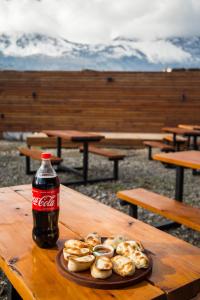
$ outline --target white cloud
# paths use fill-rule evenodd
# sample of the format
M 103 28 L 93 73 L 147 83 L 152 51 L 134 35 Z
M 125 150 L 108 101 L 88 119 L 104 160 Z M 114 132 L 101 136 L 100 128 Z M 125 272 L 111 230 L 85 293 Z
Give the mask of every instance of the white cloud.
M 112 39 L 118 36 L 132 37 L 150 39 L 158 37 L 200 35 L 200 0 L 108 0 L 32 0 L 0 0 L 0 31 L 5 33 L 24 32 L 37 32 L 57 36 L 61 36 L 72 41 L 92 43 L 108 42 Z

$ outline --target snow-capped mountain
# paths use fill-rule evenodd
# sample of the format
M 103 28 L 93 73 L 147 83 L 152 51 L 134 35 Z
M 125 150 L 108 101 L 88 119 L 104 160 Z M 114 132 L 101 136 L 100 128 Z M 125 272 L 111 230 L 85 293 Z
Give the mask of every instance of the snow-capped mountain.
M 75 43 L 59 37 L 52 37 L 40 34 L 14 34 L 16 35 L 0 34 L 0 69 L 31 70 L 80 70 L 84 69 L 105 70 L 124 70 L 128 71 L 153 70 L 161 70 L 166 67 L 175 68 L 198 68 L 200 64 L 200 37 L 184 38 L 175 37 L 173 38 L 144 41 L 136 39 L 126 39 L 122 37 L 115 39 L 110 44 L 99 44 L 93 45 L 87 44 Z

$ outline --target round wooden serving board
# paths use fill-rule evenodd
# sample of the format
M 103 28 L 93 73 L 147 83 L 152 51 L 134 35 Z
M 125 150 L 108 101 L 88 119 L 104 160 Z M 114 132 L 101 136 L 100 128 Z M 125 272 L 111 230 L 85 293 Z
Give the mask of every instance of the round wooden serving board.
M 93 288 L 100 289 L 118 289 L 130 286 L 135 284 L 143 280 L 151 273 L 152 269 L 152 259 L 150 255 L 146 252 L 144 253 L 148 256 L 149 262 L 149 267 L 146 269 L 136 269 L 134 275 L 125 277 L 120 276 L 114 273 L 114 271 L 110 278 L 104 279 L 96 279 L 92 277 L 90 273 L 90 269 L 80 272 L 72 272 L 68 271 L 67 267 L 67 263 L 64 259 L 63 254 L 63 250 L 61 249 L 58 253 L 56 258 L 56 262 L 59 272 L 66 278 L 80 285 Z

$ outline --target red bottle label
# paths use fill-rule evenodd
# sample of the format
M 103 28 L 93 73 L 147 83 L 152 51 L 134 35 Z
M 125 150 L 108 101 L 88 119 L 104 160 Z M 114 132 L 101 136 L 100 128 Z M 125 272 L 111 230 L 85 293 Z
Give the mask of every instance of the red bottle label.
M 49 190 L 44 190 L 33 188 L 32 189 L 32 193 L 33 197 L 32 204 L 32 208 L 33 210 L 42 211 L 53 211 L 59 209 L 59 188 L 57 188 Z

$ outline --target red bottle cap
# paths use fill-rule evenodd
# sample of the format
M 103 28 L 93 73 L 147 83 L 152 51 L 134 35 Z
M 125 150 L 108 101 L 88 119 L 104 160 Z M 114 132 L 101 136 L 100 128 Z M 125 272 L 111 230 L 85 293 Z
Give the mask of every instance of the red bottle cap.
M 41 158 L 44 159 L 50 159 L 52 157 L 51 153 L 44 152 L 41 154 Z

